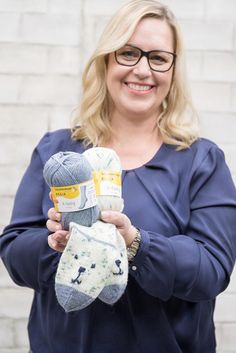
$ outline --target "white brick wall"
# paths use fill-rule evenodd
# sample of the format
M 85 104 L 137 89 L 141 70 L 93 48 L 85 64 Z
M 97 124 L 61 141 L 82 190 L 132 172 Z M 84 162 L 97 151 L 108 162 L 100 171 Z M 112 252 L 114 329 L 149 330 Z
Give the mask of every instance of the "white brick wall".
M 44 132 L 62 127 L 68 127 L 72 110 L 78 105 L 80 75 L 83 67 L 111 13 L 126 0 L 0 0 L 0 148 L 1 152 L 0 167 L 0 231 L 9 221 L 15 191 L 30 157 L 33 148 Z M 180 21 L 185 39 L 188 69 L 194 102 L 198 110 L 202 124 L 202 134 L 218 143 L 224 150 L 235 181 L 236 179 L 236 0 L 162 0 L 170 5 Z M 26 353 L 28 344 L 26 328 L 32 293 L 29 289 L 19 288 L 14 285 L 0 261 L 0 353 Z M 218 353 L 236 353 L 236 270 L 230 285 L 226 292 L 220 295 L 217 301 L 215 317 L 218 347 Z

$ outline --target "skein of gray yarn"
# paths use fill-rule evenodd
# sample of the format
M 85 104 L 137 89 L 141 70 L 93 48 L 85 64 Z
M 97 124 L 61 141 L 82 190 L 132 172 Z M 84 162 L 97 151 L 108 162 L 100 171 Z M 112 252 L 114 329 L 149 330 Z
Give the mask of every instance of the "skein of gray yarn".
M 43 174 L 45 180 L 50 187 L 61 186 L 68 186 L 82 183 L 92 179 L 92 169 L 89 163 L 83 155 L 75 152 L 60 152 L 53 155 L 46 163 L 44 167 Z M 68 230 L 69 228 L 69 223 L 73 221 L 74 222 L 84 226 L 91 226 L 98 219 L 99 213 L 99 209 L 97 205 L 90 208 L 73 212 L 62 212 L 62 218 L 61 222 L 63 229 Z

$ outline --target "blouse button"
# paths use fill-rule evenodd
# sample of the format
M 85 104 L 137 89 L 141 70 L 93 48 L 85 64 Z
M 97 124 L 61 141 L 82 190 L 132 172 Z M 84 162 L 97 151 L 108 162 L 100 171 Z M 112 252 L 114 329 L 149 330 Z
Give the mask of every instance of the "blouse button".
M 135 266 L 133 266 L 131 267 L 133 271 L 136 271 L 137 269 L 137 267 Z

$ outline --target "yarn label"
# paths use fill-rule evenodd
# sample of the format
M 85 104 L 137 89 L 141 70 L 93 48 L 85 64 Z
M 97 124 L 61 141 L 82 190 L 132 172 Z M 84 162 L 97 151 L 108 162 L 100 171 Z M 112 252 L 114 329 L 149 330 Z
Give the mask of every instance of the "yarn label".
M 117 171 L 103 170 L 99 170 L 101 171 L 93 171 L 93 177 L 95 185 L 96 195 L 99 196 L 114 196 L 121 197 L 121 173 Z
M 95 181 L 92 180 L 79 184 L 69 186 L 51 187 L 52 197 L 54 204 L 54 206 L 57 212 L 74 212 L 90 208 L 97 205 L 97 201 L 95 187 L 94 182 Z

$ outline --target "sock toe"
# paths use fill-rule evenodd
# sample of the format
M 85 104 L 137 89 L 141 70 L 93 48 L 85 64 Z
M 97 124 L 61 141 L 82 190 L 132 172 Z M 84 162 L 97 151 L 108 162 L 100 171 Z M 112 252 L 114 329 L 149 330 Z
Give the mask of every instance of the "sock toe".
M 124 292 L 126 288 L 126 283 L 122 284 L 118 284 L 120 285 L 114 284 L 106 286 L 105 286 L 101 293 L 99 295 L 99 299 L 108 304 L 113 304 L 121 297 Z
M 73 311 L 80 310 L 84 308 L 94 301 L 94 298 L 69 286 L 58 283 L 56 283 L 55 286 L 56 295 L 59 303 L 64 309 L 67 312 Z

